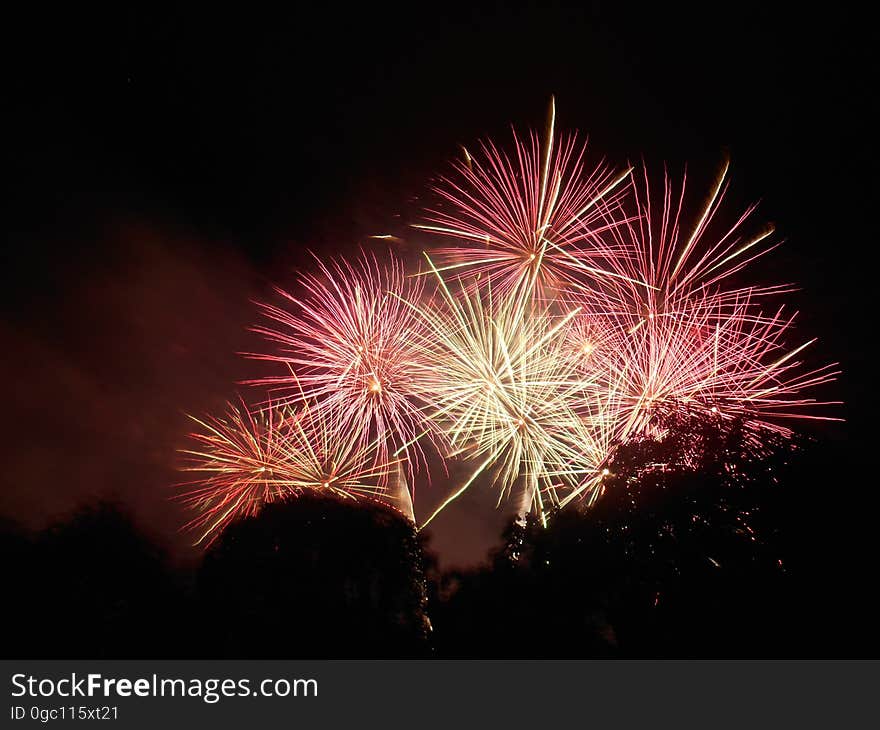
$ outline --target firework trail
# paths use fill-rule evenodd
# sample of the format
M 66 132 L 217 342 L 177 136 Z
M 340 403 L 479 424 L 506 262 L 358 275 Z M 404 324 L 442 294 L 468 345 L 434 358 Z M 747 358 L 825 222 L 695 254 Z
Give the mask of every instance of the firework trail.
M 416 396 L 422 389 L 419 384 L 433 365 L 414 344 L 416 323 L 412 309 L 401 300 L 422 301 L 425 283 L 421 279 L 406 276 L 401 262 L 393 257 L 382 267 L 374 256 L 363 255 L 353 263 L 338 260 L 327 264 L 317 261 L 318 273 L 301 277 L 302 296 L 295 296 L 280 289 L 276 290 L 292 307 L 292 311 L 262 302 L 259 309 L 273 324 L 253 328 L 278 348 L 272 353 L 250 355 L 256 358 L 287 366 L 287 374 L 254 380 L 252 384 L 269 386 L 273 397 L 286 404 L 308 400 L 327 413 L 339 431 L 357 433 L 362 444 L 378 441 L 377 458 L 379 463 L 404 455 L 411 480 L 418 469 L 425 466 L 424 442 L 433 443 L 437 433 L 424 417 Z
M 197 475 L 197 480 L 180 486 L 185 489 L 177 499 L 198 514 L 183 527 L 200 533 L 196 543 L 210 545 L 225 527 L 237 518 L 257 515 L 264 504 L 298 495 L 305 490 L 320 491 L 348 498 L 382 499 L 385 494 L 382 482 L 399 467 L 400 460 L 376 463 L 376 443 L 364 446 L 357 438 L 335 429 L 322 411 L 305 404 L 299 408 L 271 407 L 252 413 L 243 403 L 239 406 L 229 403 L 225 417 L 200 419 L 191 417 L 202 429 L 190 435 L 196 446 L 181 451 L 186 461 L 183 470 Z

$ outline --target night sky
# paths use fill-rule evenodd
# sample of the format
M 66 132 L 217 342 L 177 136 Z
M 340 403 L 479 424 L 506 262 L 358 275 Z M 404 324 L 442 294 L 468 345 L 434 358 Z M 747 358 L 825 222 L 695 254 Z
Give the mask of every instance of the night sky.
M 411 228 L 432 176 L 443 171 L 459 145 L 487 136 L 509 140 L 509 126 L 542 128 L 551 94 L 557 98 L 557 127 L 589 133 L 593 160 L 644 161 L 679 173 L 686 162 L 694 185 L 708 185 L 726 152 L 732 158 L 729 214 L 755 199 L 762 199 L 759 218 L 775 222 L 785 245 L 753 269 L 757 277 L 802 285 L 791 302 L 802 311 L 803 338 L 820 337 L 818 359 L 840 362 L 845 375 L 826 395 L 847 403 L 835 413 L 848 420 L 820 432 L 839 468 L 837 483 L 804 485 L 802 503 L 791 506 L 817 538 L 810 556 L 843 590 L 872 570 L 869 536 L 875 508 L 873 389 L 875 267 L 877 43 L 874 25 L 837 2 L 812 15 L 803 5 L 769 11 L 760 4 L 704 5 L 698 10 L 626 8 L 623 3 L 495 5 L 459 10 L 447 5 L 415 4 L 406 12 L 329 6 L 282 16 L 220 11 L 24 17 L 7 23 L 2 173 L 6 176 L 0 324 L 5 413 L 0 514 L 36 527 L 97 496 L 114 496 L 132 509 L 138 522 L 184 562 L 195 554 L 177 530 L 184 512 L 172 502 L 176 455 L 188 429 L 185 413 L 217 411 L 255 367 L 236 353 L 254 349 L 255 300 L 269 296 L 273 284 L 292 286 L 296 267 L 309 264 L 308 250 L 322 255 L 380 246 L 367 236 L 395 232 L 411 255 L 428 241 Z M 478 562 L 496 539 L 508 513 L 494 511 L 494 494 L 476 488 L 433 524 L 433 545 L 446 565 Z M 444 495 L 437 486 L 419 511 Z

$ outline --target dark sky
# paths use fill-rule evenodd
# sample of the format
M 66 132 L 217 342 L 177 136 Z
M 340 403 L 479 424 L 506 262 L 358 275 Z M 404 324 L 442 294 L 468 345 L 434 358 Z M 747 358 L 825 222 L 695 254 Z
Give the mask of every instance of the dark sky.
M 709 182 L 725 151 L 732 155 L 732 207 L 761 198 L 761 217 L 773 221 L 787 242 L 758 272 L 770 280 L 798 281 L 805 337 L 820 336 L 825 360 L 839 360 L 846 373 L 832 395 L 844 399 L 846 423 L 827 434 L 842 462 L 840 484 L 806 489 L 804 502 L 839 504 L 824 514 L 823 540 L 839 542 L 854 505 L 861 516 L 878 504 L 863 466 L 873 422 L 873 325 L 876 175 L 877 40 L 874 24 L 842 2 L 821 9 L 705 4 L 699 9 L 653 10 L 616 3 L 475 4 L 465 9 L 418 3 L 403 11 L 328 5 L 283 16 L 238 10 L 23 17 L 7 23 L 3 150 L 8 190 L 0 290 L 5 451 L 0 513 L 36 526 L 97 495 L 115 495 L 132 508 L 141 523 L 185 558 L 185 540 L 174 533 L 182 512 L 169 501 L 176 450 L 188 428 L 183 413 L 216 409 L 252 370 L 236 353 L 250 348 L 246 328 L 257 316 L 251 300 L 266 295 L 272 283 L 289 284 L 310 249 L 320 254 L 354 249 L 373 233 L 399 232 L 415 252 L 421 239 L 406 227 L 432 175 L 443 170 L 458 145 L 488 135 L 505 139 L 510 124 L 541 127 L 551 93 L 557 98 L 558 126 L 589 132 L 593 153 L 620 164 L 641 158 L 679 171 L 686 161 L 695 181 Z M 492 510 L 491 495 L 477 491 L 435 524 L 434 543 L 446 563 L 478 561 L 495 540 L 505 515 Z

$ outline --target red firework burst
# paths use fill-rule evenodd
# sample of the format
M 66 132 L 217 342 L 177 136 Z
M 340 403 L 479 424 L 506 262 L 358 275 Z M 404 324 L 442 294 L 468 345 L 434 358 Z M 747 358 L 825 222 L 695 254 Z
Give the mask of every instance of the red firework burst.
M 400 460 L 381 462 L 376 461 L 376 444 L 361 445 L 351 434 L 339 432 L 321 410 L 312 409 L 307 403 L 298 409 L 270 407 L 252 413 L 243 403 L 239 406 L 229 404 L 225 417 L 192 418 L 202 429 L 190 435 L 196 446 L 181 451 L 186 462 L 182 470 L 199 475 L 198 479 L 183 485 L 184 490 L 178 499 L 198 514 L 183 527 L 200 533 L 196 543 L 210 544 L 226 526 L 237 518 L 257 515 L 264 504 L 298 495 L 305 490 L 322 491 L 349 498 L 367 498 L 393 502 L 398 498 L 383 486 L 396 472 Z

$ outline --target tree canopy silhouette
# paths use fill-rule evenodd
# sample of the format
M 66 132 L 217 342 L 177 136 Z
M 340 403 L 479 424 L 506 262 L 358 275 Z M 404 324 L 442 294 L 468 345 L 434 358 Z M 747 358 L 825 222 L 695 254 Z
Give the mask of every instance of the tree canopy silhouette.
M 177 631 L 188 607 L 185 598 L 168 568 L 163 552 L 136 528 L 128 516 L 116 504 L 101 502 L 94 506 L 82 508 L 67 520 L 51 526 L 34 537 L 17 541 L 16 570 L 24 579 L 11 594 L 11 601 L 23 609 L 15 640 L 19 655 L 29 657 L 132 658 L 177 656 L 180 642 Z
M 822 617 L 839 615 L 847 587 L 837 565 L 820 563 L 827 553 L 814 495 L 837 464 L 827 444 L 816 450 L 750 432 L 737 422 L 671 413 L 660 436 L 635 440 L 619 451 L 608 469 L 601 498 L 590 507 L 572 505 L 553 514 L 546 529 L 531 518 L 512 519 L 487 565 L 477 570 L 442 572 L 427 547 L 428 537 L 392 508 L 370 502 L 307 494 L 266 506 L 259 515 L 232 523 L 203 556 L 191 591 L 186 590 L 187 568 L 172 569 L 161 552 L 115 504 L 100 503 L 33 535 L 10 523 L 0 523 L 0 544 L 8 619 L 6 655 L 26 657 L 412 657 L 764 656 L 829 654 L 840 646 L 840 624 Z
M 430 625 L 426 613 L 426 595 L 420 544 L 414 525 L 390 508 L 371 502 L 305 494 L 292 499 L 266 505 L 259 516 L 246 518 L 230 525 L 207 553 L 199 576 L 202 620 L 201 631 L 206 631 L 215 652 L 224 656 L 285 657 L 383 657 L 416 656 L 426 653 Z
M 610 467 L 601 498 L 591 507 L 571 506 L 554 513 L 546 530 L 532 517 L 511 520 L 505 533 L 503 547 L 491 556 L 490 565 L 481 570 L 448 575 L 436 589 L 432 613 L 437 631 L 438 651 L 455 656 L 573 657 L 586 656 L 716 656 L 755 655 L 789 649 L 795 638 L 785 636 L 791 586 L 778 533 L 786 491 L 778 476 L 789 468 L 794 448 L 764 433 L 759 445 L 738 421 L 719 424 L 718 420 L 671 413 L 660 436 L 638 440 L 620 450 Z

